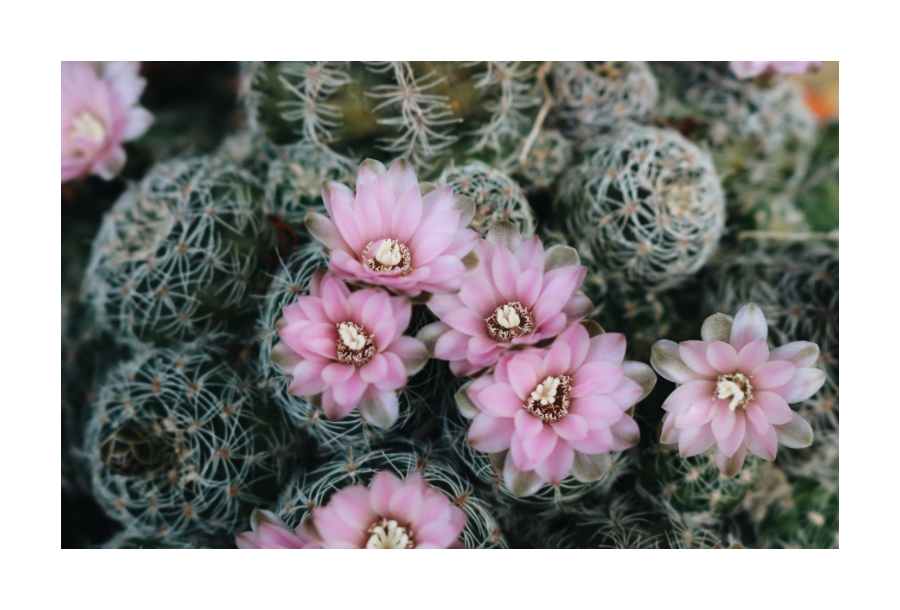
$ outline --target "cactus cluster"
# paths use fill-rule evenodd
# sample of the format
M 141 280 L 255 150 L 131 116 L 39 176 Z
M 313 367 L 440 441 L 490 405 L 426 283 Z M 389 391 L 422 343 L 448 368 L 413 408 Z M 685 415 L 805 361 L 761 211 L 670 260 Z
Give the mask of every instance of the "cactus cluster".
M 839 547 L 838 122 L 818 126 L 795 81 L 771 76 L 741 81 L 719 62 L 242 62 L 236 81 L 234 131 L 212 153 L 171 155 L 178 145 L 154 142 L 152 149 L 170 156 L 140 165 L 104 191 L 91 181 L 64 185 L 64 198 L 92 201 L 80 223 L 63 229 L 61 464 L 64 491 L 96 502 L 121 530 L 89 543 L 106 548 L 228 548 L 270 544 L 273 529 L 299 547 L 341 490 L 372 491 L 375 479 L 425 482 L 423 498 L 437 492 L 466 517 L 455 545 L 471 548 L 832 548 Z M 735 316 L 747 303 L 757 303 L 768 324 L 768 349 L 798 340 L 818 344 L 824 387 L 791 407 L 812 430 L 813 441 L 763 458 L 751 450 L 736 473 L 722 468 L 719 440 L 698 455 L 664 442 L 671 397 L 690 380 L 664 376 L 653 346 L 663 344 L 676 354 L 712 337 L 707 315 Z M 397 403 L 390 422 L 374 417 L 369 393 L 338 418 L 324 392 L 356 376 Z M 326 302 L 336 307 L 363 291 L 386 293 L 391 308 L 357 298 L 368 322 L 326 319 L 307 298 L 320 289 L 325 275 L 333 279 Z M 370 364 L 380 338 L 405 341 L 403 385 L 377 386 L 390 375 Z M 364 532 L 412 549 L 410 527 L 386 518 Z M 480 451 L 472 428 L 522 436 Z M 588 338 L 577 371 L 578 341 L 559 338 L 577 326 Z M 553 372 L 525 369 L 553 349 Z M 535 439 L 548 427 L 556 435 L 542 456 Z M 731 387 L 747 389 L 713 377 L 717 401 Z M 325 356 L 309 374 L 307 349 Z M 139 139 L 127 153 L 141 160 Z
M 169 345 L 201 338 L 220 336 L 237 327 L 229 322 L 254 311 L 253 294 L 260 284 L 259 258 L 268 234 L 259 213 L 264 195 L 257 179 L 230 161 L 214 156 L 175 160 L 155 168 L 137 185 L 128 189 L 105 218 L 93 243 L 91 258 L 86 271 L 83 291 L 98 328 L 113 332 L 118 339 L 127 342 Z
M 565 220 L 566 235 L 573 242 L 586 244 L 590 249 L 592 269 L 626 284 L 657 290 L 671 287 L 697 271 L 715 250 L 724 228 L 725 216 L 724 199 L 712 161 L 708 155 L 674 131 L 634 125 L 596 138 L 584 144 L 584 160 L 566 174 L 554 207 L 554 213 Z
M 223 355 L 191 344 L 180 349 L 148 349 L 116 368 L 100 388 L 96 406 L 86 429 L 86 444 L 95 496 L 104 508 L 123 523 L 128 533 L 168 540 L 233 531 L 256 505 L 273 496 L 290 471 L 290 455 L 296 452 L 296 436 L 256 387 L 253 373 L 238 374 L 223 359 Z

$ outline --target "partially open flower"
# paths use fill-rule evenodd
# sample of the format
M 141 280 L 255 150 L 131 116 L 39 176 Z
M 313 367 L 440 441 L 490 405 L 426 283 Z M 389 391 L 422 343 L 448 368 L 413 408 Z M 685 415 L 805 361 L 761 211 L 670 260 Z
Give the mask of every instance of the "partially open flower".
M 454 194 L 449 187 L 438 189 L 432 185 L 419 183 L 414 169 L 406 159 L 398 159 L 388 171 L 379 161 L 367 160 L 358 168 L 356 192 L 337 182 L 329 181 L 323 185 L 322 196 L 330 218 L 314 212 L 307 215 L 305 222 L 312 236 L 332 250 L 329 269 L 346 281 L 383 287 L 395 293 L 415 297 L 457 292 L 460 288 L 460 278 L 475 261 L 468 257 L 478 235 L 467 227 L 475 212 L 475 206 L 471 199 Z
M 474 251 L 480 261 L 476 270 L 462 279 L 462 287 L 458 294 L 434 296 L 427 305 L 441 320 L 422 329 L 417 337 L 424 341 L 436 358 L 450 361 L 451 370 L 458 376 L 466 376 L 493 367 L 504 353 L 512 348 L 529 346 L 554 337 L 568 326 L 581 319 L 591 311 L 592 305 L 587 297 L 576 293 L 583 281 L 587 271 L 573 248 L 557 245 L 545 251 L 538 236 L 523 241 L 517 227 L 507 221 L 500 221 L 489 230 L 487 239 L 479 239 Z
M 272 511 L 256 509 L 251 516 L 251 531 L 235 534 L 236 544 L 239 549 L 322 549 L 321 543 L 318 538 L 318 534 L 309 522 L 303 524 L 296 532 L 287 527 Z
M 521 496 L 532 494 L 545 483 L 558 484 L 571 472 L 578 481 L 587 482 L 600 479 L 609 467 L 609 452 L 623 450 L 639 442 L 639 428 L 628 411 L 652 390 L 657 378 L 648 365 L 635 362 L 623 362 L 626 346 L 624 335 L 609 332 L 592 337 L 584 326 L 576 323 L 558 336 L 550 348 L 539 350 L 533 348 L 503 355 L 493 374 L 475 379 L 456 396 L 463 415 L 473 419 L 468 432 L 468 443 L 476 449 L 491 454 L 505 451 L 504 479 L 510 491 Z
M 90 62 L 62 62 L 61 181 L 66 181 L 77 177 L 95 174 L 108 181 L 120 173 L 127 157 L 121 143 L 141 137 L 149 127 L 154 117 L 145 109 L 137 104 L 146 83 L 138 74 L 139 62 L 101 62 L 98 68 Z
M 429 549 L 457 548 L 461 546 L 460 537 L 467 516 L 463 511 L 452 505 L 448 497 L 425 483 L 419 472 L 402 481 L 389 471 L 382 471 L 374 476 L 368 488 L 362 485 L 355 485 L 336 492 L 325 507 L 314 510 L 314 520 L 324 548 L 388 549 Z
M 311 279 L 309 296 L 299 296 L 296 302 L 284 308 L 282 318 L 276 324 L 282 341 L 272 349 L 271 358 L 284 371 L 293 375 L 293 381 L 288 390 L 291 395 L 308 397 L 321 395 L 322 409 L 331 420 L 344 419 L 356 406 L 365 421 L 377 427 L 386 428 L 392 425 L 399 415 L 397 391 L 406 385 L 407 377 L 421 369 L 428 358 L 427 350 L 419 340 L 402 334 L 410 322 L 412 306 L 405 298 L 391 296 L 381 289 L 364 289 L 351 293 L 347 285 L 330 273 L 319 271 Z
M 788 405 L 811 397 L 825 382 L 825 373 L 814 367 L 819 355 L 819 347 L 814 343 L 796 341 L 770 351 L 767 345 L 768 326 L 761 309 L 753 303 L 742 306 L 734 318 L 718 313 L 706 319 L 701 330 L 702 341 L 687 341 L 679 344 L 664 339 L 654 345 L 651 363 L 659 374 L 679 385 L 665 402 L 661 442 L 667 444 L 678 443 L 681 455 L 687 457 L 699 454 L 714 446 L 716 463 L 723 474 L 733 476 L 740 471 L 748 451 L 766 460 L 775 460 L 778 443 L 791 448 L 807 447 L 813 442 L 813 431 L 805 420 L 790 409 Z
M 730 61 L 728 65 L 736 77 L 743 80 L 766 74 L 778 75 L 793 74 L 803 74 L 818 71 L 825 62 L 819 61 Z

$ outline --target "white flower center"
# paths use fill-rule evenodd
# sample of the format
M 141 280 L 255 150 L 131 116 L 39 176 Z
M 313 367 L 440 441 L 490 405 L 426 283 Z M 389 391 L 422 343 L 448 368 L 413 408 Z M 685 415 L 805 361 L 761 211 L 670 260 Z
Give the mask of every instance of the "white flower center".
M 505 305 L 497 309 L 497 322 L 503 327 L 507 329 L 518 327 L 520 323 L 520 319 L 516 311 L 508 305 Z
M 560 384 L 560 379 L 557 377 L 548 376 L 543 382 L 537 385 L 536 390 L 531 393 L 531 397 L 542 405 L 554 404 L 556 397 L 558 388 Z
M 344 345 L 351 350 L 358 351 L 362 349 L 366 342 L 366 337 L 362 334 L 353 326 L 343 322 L 339 327 L 339 334 Z
M 733 373 L 735 374 L 720 375 L 717 380 L 715 396 L 720 399 L 726 399 L 731 398 L 729 405 L 729 409 L 733 411 L 738 407 L 745 407 L 748 402 L 753 399 L 752 387 L 747 376 L 740 373 Z
M 377 261 L 386 267 L 395 267 L 399 265 L 402 259 L 399 243 L 396 240 L 384 239 L 380 245 L 374 256 Z
M 103 124 L 94 115 L 87 111 L 84 111 L 73 119 L 70 135 L 73 139 L 85 137 L 91 140 L 94 144 L 98 144 L 102 142 L 106 135 L 106 130 Z
M 413 549 L 414 545 L 411 531 L 399 525 L 397 521 L 393 520 L 382 519 L 381 521 L 372 525 L 367 531 L 371 535 L 366 544 L 366 549 Z

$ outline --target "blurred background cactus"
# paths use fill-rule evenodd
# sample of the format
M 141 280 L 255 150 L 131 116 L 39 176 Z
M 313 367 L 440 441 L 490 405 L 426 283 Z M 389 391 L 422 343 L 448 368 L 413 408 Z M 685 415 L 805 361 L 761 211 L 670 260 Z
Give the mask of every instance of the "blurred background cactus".
M 468 516 L 461 540 L 470 548 L 838 548 L 839 432 L 838 240 L 839 126 L 836 112 L 812 103 L 804 77 L 761 76 L 741 81 L 724 62 L 145 62 L 139 72 L 148 82 L 140 102 L 156 119 L 144 136 L 124 144 L 128 162 L 110 182 L 93 175 L 62 183 L 61 472 L 63 495 L 63 546 L 117 548 L 232 548 L 255 508 L 273 511 L 294 528 L 339 488 L 368 481 L 381 469 L 403 477 L 418 472 Z M 483 235 L 498 220 L 509 220 L 525 236 L 574 247 L 589 270 L 581 289 L 595 305 L 588 318 L 627 338 L 627 359 L 648 363 L 655 341 L 696 339 L 705 316 L 756 302 L 767 316 L 771 346 L 801 339 L 818 343 L 827 384 L 795 409 L 814 427 L 813 445 L 779 453 L 774 463 L 750 456 L 739 476 L 725 479 L 707 453 L 685 459 L 659 441 L 663 402 L 672 385 L 663 381 L 635 408 L 640 444 L 610 456 L 607 472 L 591 484 L 568 477 L 528 498 L 517 498 L 503 485 L 502 460 L 472 449 L 454 396 L 464 381 L 453 376 L 445 361 L 431 359 L 399 395 L 400 417 L 387 431 L 368 426 L 355 410 L 345 420 L 330 422 L 317 402 L 287 393 L 292 378 L 270 360 L 283 308 L 307 291 L 312 273 L 328 264 L 329 251 L 311 237 L 303 221 L 308 212 L 324 212 L 321 182 L 332 179 L 355 189 L 356 168 L 367 156 L 386 163 L 405 156 L 423 181 L 451 188 L 476 202 L 471 228 Z M 415 304 L 408 336 L 438 319 L 423 304 Z

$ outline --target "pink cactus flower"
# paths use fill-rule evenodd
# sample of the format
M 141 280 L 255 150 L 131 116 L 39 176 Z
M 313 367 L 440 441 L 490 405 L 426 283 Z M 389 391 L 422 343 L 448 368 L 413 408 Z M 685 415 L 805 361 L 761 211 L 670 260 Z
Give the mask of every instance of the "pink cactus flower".
M 451 187 L 437 188 L 428 183 L 419 184 L 414 168 L 404 159 L 398 159 L 388 170 L 379 162 L 368 159 L 358 168 L 356 192 L 337 182 L 325 182 L 322 190 L 323 200 L 330 218 L 312 212 L 304 219 L 311 234 L 332 251 L 328 267 L 334 274 L 350 282 L 383 287 L 397 294 L 426 299 L 429 295 L 458 292 L 463 274 L 476 262 L 469 256 L 478 234 L 467 228 L 476 208 L 472 199 L 453 194 Z
M 62 62 L 62 85 L 61 178 L 62 182 L 78 177 L 95 174 L 106 180 L 114 178 L 123 168 L 127 157 L 121 143 L 138 138 L 146 132 L 153 120 L 150 112 L 137 104 L 146 83 L 138 74 L 139 62 L 102 62 L 98 69 L 90 62 Z
M 343 419 L 356 407 L 365 421 L 376 427 L 388 428 L 397 420 L 399 409 L 397 391 L 405 386 L 408 377 L 422 368 L 428 358 L 427 350 L 419 340 L 402 334 L 410 322 L 412 306 L 406 298 L 391 296 L 381 289 L 364 289 L 351 293 L 347 285 L 330 273 L 320 270 L 311 278 L 309 296 L 299 296 L 296 302 L 283 308 L 283 316 L 277 323 L 281 342 L 273 348 L 270 358 L 285 372 L 294 375 L 288 391 L 292 395 L 309 397 L 320 396 L 323 410 L 331 420 Z
M 662 377 L 681 385 L 666 399 L 661 441 L 664 445 L 678 443 L 682 458 L 697 455 L 714 446 L 716 464 L 725 476 L 732 477 L 740 471 L 748 450 L 764 460 L 775 460 L 778 443 L 791 448 L 807 447 L 813 442 L 813 432 L 809 424 L 787 405 L 810 398 L 825 382 L 825 373 L 814 367 L 819 355 L 818 345 L 803 341 L 796 341 L 770 351 L 767 345 L 768 326 L 762 310 L 755 304 L 747 304 L 740 309 L 734 318 L 716 313 L 705 321 L 701 330 L 702 341 L 687 341 L 679 344 L 664 339 L 653 346 L 651 364 Z
M 558 484 L 571 472 L 578 481 L 588 482 L 600 479 L 610 466 L 609 452 L 623 450 L 636 444 L 640 436 L 638 427 L 629 410 L 651 391 L 657 378 L 647 364 L 623 361 L 627 343 L 623 335 L 614 332 L 591 337 L 584 325 L 575 324 L 560 334 L 548 349 L 531 349 L 508 353 L 501 358 L 493 374 L 480 377 L 466 385 L 457 395 L 457 402 L 463 415 L 473 419 L 468 431 L 468 442 L 474 449 L 493 454 L 508 451 L 504 463 L 504 481 L 513 494 L 524 496 L 534 493 L 545 483 Z
M 731 70 L 740 80 L 752 78 L 765 74 L 779 75 L 794 74 L 804 74 L 817 71 L 823 66 L 824 62 L 820 61 L 732 61 L 728 63 Z
M 236 544 L 239 549 L 321 549 L 322 547 L 317 533 L 309 521 L 305 522 L 296 532 L 287 527 L 273 512 L 267 510 L 255 509 L 251 517 L 251 531 L 235 534 Z
M 334 494 L 327 505 L 314 511 L 314 520 L 324 548 L 387 549 L 440 549 L 461 547 L 460 537 L 466 517 L 463 511 L 452 505 L 448 497 L 427 484 L 419 472 L 403 480 L 384 470 L 373 477 L 369 486 L 356 485 L 342 489 Z
M 511 349 L 533 345 L 556 336 L 568 326 L 580 320 L 592 310 L 592 304 L 586 296 L 576 293 L 585 278 L 587 269 L 581 265 L 577 253 L 570 247 L 557 245 L 545 251 L 538 236 L 523 241 L 517 227 L 507 221 L 500 221 L 490 229 L 486 239 L 479 239 L 474 251 L 480 262 L 475 271 L 462 279 L 462 287 L 458 294 L 436 296 L 427 303 L 428 308 L 439 317 L 440 321 L 424 327 L 417 336 L 426 343 L 434 357 L 450 361 L 451 369 L 456 376 L 467 376 L 493 367 L 504 353 Z

